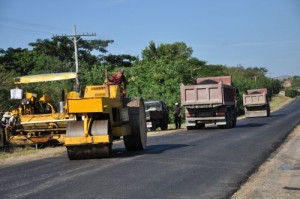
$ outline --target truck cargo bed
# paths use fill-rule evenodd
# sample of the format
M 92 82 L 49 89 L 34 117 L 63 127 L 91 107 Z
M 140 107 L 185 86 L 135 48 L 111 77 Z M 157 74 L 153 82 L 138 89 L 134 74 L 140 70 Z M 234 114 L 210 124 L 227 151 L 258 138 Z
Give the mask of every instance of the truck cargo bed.
M 245 111 L 245 116 L 248 117 L 263 117 L 268 116 L 270 115 L 270 111 L 269 102 L 267 94 L 267 89 L 263 88 L 261 89 L 257 89 L 247 90 L 246 94 L 243 94 L 243 104 Z
M 243 102 L 244 106 L 261 106 L 267 104 L 268 104 L 267 98 L 266 94 L 255 94 L 245 95 L 244 93 L 243 98 Z
M 206 85 L 181 85 L 180 89 L 181 91 L 181 105 L 183 106 L 196 107 L 200 108 L 201 107 L 214 107 L 224 105 L 234 105 L 235 103 L 235 89 L 231 86 L 226 85 L 222 84 L 208 84 Z

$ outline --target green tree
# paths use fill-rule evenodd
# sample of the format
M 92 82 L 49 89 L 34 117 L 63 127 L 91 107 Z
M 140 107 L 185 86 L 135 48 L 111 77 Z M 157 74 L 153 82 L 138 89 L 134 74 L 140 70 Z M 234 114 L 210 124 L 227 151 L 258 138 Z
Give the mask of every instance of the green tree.
M 164 100 L 172 113 L 172 111 L 175 102 L 180 102 L 180 83 L 189 84 L 197 72 L 203 67 L 205 67 L 205 62 L 201 61 L 194 57 L 192 57 L 192 49 L 182 42 L 178 42 L 171 44 L 161 44 L 157 47 L 154 42 L 150 42 L 148 47 L 145 48 L 142 52 L 142 59 L 135 62 L 132 67 L 127 69 L 126 75 L 128 78 L 128 96 L 133 97 L 140 96 L 147 100 Z
M 81 79 L 80 83 L 82 88 L 84 88 L 85 85 L 96 85 L 103 84 L 105 79 L 105 68 L 108 68 L 109 71 L 112 71 L 112 68 L 107 67 L 102 65 L 98 63 L 93 65 L 92 66 L 86 63 L 81 63 Z
M 0 63 L 6 71 L 15 72 L 20 74 L 21 75 L 27 75 L 35 66 L 35 64 L 34 66 L 36 54 L 34 52 L 30 51 L 27 49 L 15 48 L 17 49 L 10 48 L 6 49 L 8 50 L 0 49 Z
M 43 54 L 58 58 L 60 60 L 65 62 L 72 63 L 69 65 L 74 65 L 74 45 L 73 41 L 66 37 L 52 37 L 52 40 L 46 39 L 43 40 L 39 39 L 34 42 L 28 44 L 33 47 L 33 51 Z M 83 60 L 92 65 L 100 60 L 94 55 L 90 53 L 93 51 L 102 54 L 109 52 L 106 49 L 109 44 L 113 43 L 113 40 L 85 40 L 77 38 L 78 40 L 77 46 L 78 50 L 78 56 L 79 60 Z
M 286 88 L 285 91 L 285 96 L 289 97 L 294 98 L 300 95 L 300 92 L 297 90 L 290 88 Z
M 51 56 L 44 54 L 39 54 L 39 55 L 35 57 L 34 66 L 35 66 L 30 72 L 30 74 L 35 74 L 54 73 L 69 72 L 73 71 L 73 72 L 75 71 L 75 67 L 70 66 L 68 62 L 66 62 L 59 60 L 59 58 Z
M 300 76 L 293 76 L 292 81 L 292 87 L 296 89 L 300 89 Z
M 145 48 L 142 52 L 142 59 L 145 61 L 149 60 L 150 61 L 152 60 L 153 61 L 157 59 L 158 58 L 157 53 L 157 49 L 156 45 L 152 40 L 149 44 L 149 46 Z
M 137 60 L 137 57 L 136 57 L 129 55 L 124 55 L 126 54 L 120 55 L 114 55 L 110 54 L 106 56 L 105 55 L 102 59 L 106 62 L 106 65 L 109 65 L 115 68 L 124 67 L 128 67 L 132 66 L 133 62 Z
M 173 44 L 161 44 L 157 46 L 156 45 L 152 40 L 149 44 L 149 46 L 145 48 L 142 52 L 142 59 L 145 61 L 153 61 L 158 60 L 162 58 L 173 59 L 182 59 L 186 60 L 190 58 L 191 58 L 193 50 L 189 47 L 183 42 L 176 42 Z

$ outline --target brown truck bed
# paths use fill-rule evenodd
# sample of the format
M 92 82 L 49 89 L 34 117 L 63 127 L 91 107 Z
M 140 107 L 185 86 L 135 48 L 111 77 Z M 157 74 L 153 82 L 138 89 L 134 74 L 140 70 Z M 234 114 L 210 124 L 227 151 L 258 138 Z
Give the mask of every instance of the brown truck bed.
M 258 106 L 268 104 L 268 102 L 266 94 L 257 94 L 245 95 L 244 93 L 243 98 L 243 102 L 244 106 Z
M 243 94 L 243 105 L 247 107 L 254 106 L 260 106 L 265 105 L 269 103 L 268 101 L 267 94 L 267 89 L 263 88 L 261 89 L 257 89 L 247 90 L 246 94 Z
M 235 103 L 235 88 L 221 83 L 217 83 L 219 84 L 210 84 L 188 85 L 182 85 L 180 86 L 181 94 L 181 105 L 184 106 L 206 106 L 204 105 L 211 107 L 223 105 L 234 105 Z
M 270 111 L 269 102 L 267 94 L 267 89 L 263 88 L 261 89 L 257 89 L 247 90 L 246 94 L 243 94 L 243 104 L 245 111 L 245 116 L 248 117 L 259 117 L 268 116 L 270 115 Z

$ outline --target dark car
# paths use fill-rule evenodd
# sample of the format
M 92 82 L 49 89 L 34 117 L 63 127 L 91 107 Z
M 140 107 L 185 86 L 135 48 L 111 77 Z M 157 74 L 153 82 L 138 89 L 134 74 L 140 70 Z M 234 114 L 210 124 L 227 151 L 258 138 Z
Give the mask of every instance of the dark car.
M 168 129 L 169 117 L 169 112 L 164 102 L 159 100 L 152 100 L 150 101 L 145 101 L 145 109 L 146 115 L 147 129 L 154 131 L 159 127 L 162 129 L 160 130 L 166 130 Z

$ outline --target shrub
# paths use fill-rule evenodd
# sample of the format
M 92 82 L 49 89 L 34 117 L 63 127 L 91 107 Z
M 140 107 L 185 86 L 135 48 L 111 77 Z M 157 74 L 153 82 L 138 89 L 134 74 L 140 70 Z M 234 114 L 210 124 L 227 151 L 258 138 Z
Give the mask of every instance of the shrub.
M 288 88 L 286 89 L 285 90 L 285 95 L 288 97 L 294 98 L 300 95 L 300 92 L 294 89 L 290 89 Z

